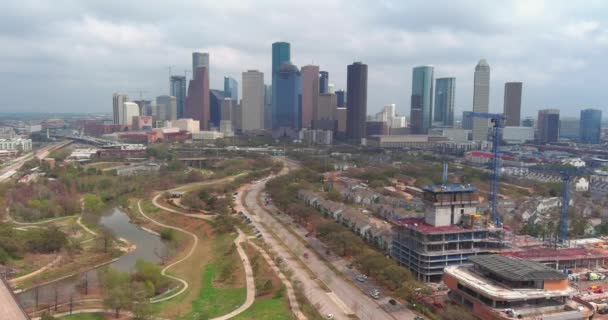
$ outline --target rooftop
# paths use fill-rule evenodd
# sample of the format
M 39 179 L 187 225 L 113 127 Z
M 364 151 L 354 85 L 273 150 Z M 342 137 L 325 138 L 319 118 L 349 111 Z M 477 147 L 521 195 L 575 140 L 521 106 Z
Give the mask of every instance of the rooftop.
M 608 258 L 608 253 L 604 250 L 591 250 L 583 248 L 566 248 L 558 249 L 543 247 L 532 247 L 526 250 L 513 252 L 506 254 L 508 256 L 512 256 L 518 258 L 537 261 L 552 260 L 556 261 L 591 258 Z
M 477 189 L 473 186 L 469 184 L 435 184 L 431 185 L 427 185 L 423 187 L 424 192 L 425 191 L 436 193 L 443 193 L 466 192 L 475 192 Z
M 547 280 L 562 280 L 567 279 L 567 276 L 563 273 L 537 262 L 525 260 L 518 258 L 499 255 L 484 255 L 468 258 L 472 263 L 480 267 L 500 276 L 506 280 L 519 282 L 524 281 Z
M 441 226 L 434 226 L 426 224 L 424 218 L 405 218 L 403 219 L 398 219 L 393 221 L 396 225 L 406 227 L 413 228 L 417 230 L 422 233 L 429 234 L 436 234 L 452 232 L 457 232 L 465 229 L 457 225 Z

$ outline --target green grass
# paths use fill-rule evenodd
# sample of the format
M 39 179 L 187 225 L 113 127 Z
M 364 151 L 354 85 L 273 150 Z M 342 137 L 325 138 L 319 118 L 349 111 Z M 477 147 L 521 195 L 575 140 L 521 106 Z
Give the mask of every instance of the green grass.
M 213 287 L 213 280 L 215 276 L 219 271 L 218 266 L 214 263 L 206 265 L 203 276 L 203 286 L 200 291 L 197 299 L 192 302 L 192 311 L 179 319 L 183 320 L 196 319 L 199 313 L 203 312 L 211 318 L 226 314 L 237 308 L 244 303 L 246 294 L 246 288 L 225 288 L 219 289 Z
M 251 307 L 239 315 L 233 318 L 237 320 L 255 320 L 259 319 L 274 320 L 290 320 L 295 319 L 291 312 L 287 301 L 283 298 L 276 298 L 268 297 L 270 298 L 256 299 Z
M 59 319 L 64 320 L 102 320 L 104 319 L 103 315 L 99 314 L 73 314 L 75 315 L 71 315 L 59 318 Z

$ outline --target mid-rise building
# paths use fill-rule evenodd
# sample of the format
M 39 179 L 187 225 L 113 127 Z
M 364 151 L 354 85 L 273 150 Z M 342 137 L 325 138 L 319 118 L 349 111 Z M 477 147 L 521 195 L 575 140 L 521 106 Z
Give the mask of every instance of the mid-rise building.
M 534 128 L 530 127 L 512 126 L 508 126 L 503 128 L 502 133 L 502 139 L 508 144 L 521 144 L 534 141 Z
M 255 130 L 260 130 L 264 129 L 264 98 L 265 94 L 264 79 L 264 74 L 256 70 L 249 70 L 242 73 L 243 95 L 241 104 L 242 108 L 242 131 L 245 132 Z
M 113 123 L 116 124 L 122 124 L 121 119 L 123 118 L 121 114 L 124 102 L 128 102 L 129 100 L 128 96 L 126 94 L 118 93 L 114 93 L 113 96 Z
M 412 88 L 411 101 L 410 118 L 411 134 L 427 134 L 432 124 L 433 89 L 433 78 L 434 68 L 431 66 L 420 66 L 413 69 L 412 78 Z
M 433 121 L 436 125 L 444 127 L 452 127 L 454 124 L 454 112 L 455 90 L 455 85 L 456 79 L 452 77 L 447 78 L 440 78 L 436 79 L 434 109 Z
M 130 126 L 132 125 L 133 117 L 138 116 L 140 115 L 139 111 L 139 107 L 136 103 L 132 102 L 124 102 L 122 106 L 122 108 L 120 114 L 121 115 L 120 124 L 126 126 Z
M 299 133 L 299 139 L 304 143 L 308 145 L 331 145 L 333 141 L 333 130 L 323 130 L 303 128 Z
M 489 113 L 490 79 L 490 67 L 485 59 L 481 59 L 478 63 L 475 69 L 474 78 L 473 110 L 473 112 L 480 113 Z M 488 136 L 489 120 L 482 118 L 473 118 L 473 127 L 472 131 L 473 141 L 488 141 Z
M 585 319 L 590 319 L 594 312 L 592 305 L 571 299 L 579 291 L 569 285 L 568 275 L 537 262 L 501 255 L 480 255 L 469 257 L 470 265 L 449 265 L 445 267 L 445 272 L 443 281 L 450 290 L 448 296 L 452 301 L 465 307 L 478 318 L 484 320 L 507 319 L 536 319 L 540 316 L 544 319 L 562 319 L 566 320 Z
M 544 144 L 553 142 L 557 142 L 559 137 L 559 109 L 544 109 L 538 111 L 538 122 L 537 126 L 538 136 L 538 144 Z
M 188 93 L 185 104 L 184 117 L 199 121 L 200 129 L 205 130 L 209 129 L 210 117 L 209 84 L 209 74 L 206 66 L 200 66 L 194 73 L 194 78 L 189 83 Z
M 367 84 L 368 66 L 360 62 L 355 62 L 347 67 L 347 100 L 349 104 L 347 110 L 346 134 L 348 138 L 359 143 L 366 135 L 365 131 L 367 112 Z
M 600 144 L 601 129 L 601 125 L 602 111 L 597 109 L 585 109 L 581 110 L 580 117 L 580 129 L 579 142 L 587 144 Z
M 311 65 L 306 65 L 301 68 L 301 128 L 310 128 L 312 120 L 316 119 L 315 113 L 318 107 L 320 78 L 319 77 L 319 66 Z
M 282 64 L 278 72 L 275 76 L 275 81 L 276 87 L 273 91 L 273 129 L 288 128 L 299 130 L 301 122 L 300 120 L 301 86 L 301 75 L 297 67 L 289 62 Z
M 170 77 L 170 95 L 176 97 L 177 114 L 177 118 L 182 118 L 184 115 L 185 101 L 187 93 L 186 92 L 186 76 L 174 76 L 176 75 Z
M 559 125 L 559 138 L 578 140 L 580 132 L 580 122 L 581 122 L 578 118 L 572 117 L 566 117 L 560 118 Z
M 224 77 L 224 97 L 229 97 L 233 99 L 238 101 L 239 97 L 238 92 L 238 82 L 234 79 L 230 77 Z
M 181 118 L 183 119 L 179 119 L 172 121 L 170 121 L 167 126 L 168 127 L 173 127 L 177 128 L 181 131 L 187 131 L 192 133 L 196 133 L 200 131 L 200 125 L 198 120 L 191 119 L 185 118 Z
M 177 119 L 177 101 L 176 97 L 172 96 L 165 95 L 161 95 L 156 98 L 156 111 L 155 113 L 158 118 L 158 120 L 163 121 L 169 121 Z
M 521 116 L 522 85 L 522 82 L 506 82 L 504 89 L 504 114 L 506 118 L 505 122 L 505 126 L 517 127 L 520 126 Z
M 0 139 L 0 150 L 5 151 L 22 151 L 27 152 L 32 150 L 32 141 L 31 139 L 21 138 L 11 138 L 7 139 Z

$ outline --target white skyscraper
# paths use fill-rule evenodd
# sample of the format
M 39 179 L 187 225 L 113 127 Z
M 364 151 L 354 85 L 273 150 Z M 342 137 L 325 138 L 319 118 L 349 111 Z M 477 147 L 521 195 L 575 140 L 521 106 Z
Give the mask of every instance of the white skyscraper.
M 156 110 L 155 114 L 158 116 L 159 120 L 168 121 L 177 120 L 177 102 L 176 97 L 167 95 L 163 95 L 156 98 Z
M 485 59 L 481 59 L 475 68 L 474 79 L 473 112 L 484 113 L 488 113 L 489 109 L 490 79 L 490 67 Z M 473 128 L 472 132 L 474 141 L 486 141 L 488 136 L 489 120 L 481 118 L 473 118 Z
M 242 73 L 242 96 L 241 109 L 242 117 L 241 128 L 243 132 L 247 131 L 264 129 L 264 101 L 265 95 L 264 78 L 264 74 L 256 70 L 249 70 Z
M 114 93 L 113 96 L 113 123 L 116 124 L 121 124 L 121 121 L 122 115 L 121 115 L 123 103 L 129 101 L 129 97 L 125 94 L 119 93 Z
M 138 116 L 140 115 L 139 111 L 139 107 L 136 103 L 132 102 L 124 102 L 121 109 L 122 109 L 121 114 L 120 124 L 126 126 L 132 125 L 133 118 L 134 116 Z

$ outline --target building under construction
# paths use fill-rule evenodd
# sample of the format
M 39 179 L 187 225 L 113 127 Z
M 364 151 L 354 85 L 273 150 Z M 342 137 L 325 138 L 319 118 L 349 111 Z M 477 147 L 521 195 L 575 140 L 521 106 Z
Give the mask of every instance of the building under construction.
M 419 280 L 427 282 L 440 282 L 445 267 L 464 264 L 470 257 L 490 253 L 499 252 L 509 246 L 503 234 L 505 230 L 491 224 L 487 216 L 478 214 L 477 209 L 479 199 L 473 186 L 466 184 L 443 184 L 426 186 L 423 190 L 423 200 L 425 207 L 425 218 L 408 218 L 395 221 L 395 235 L 392 242 L 391 255 L 401 265 L 406 266 L 416 275 Z

